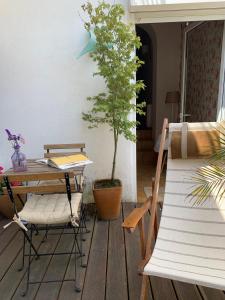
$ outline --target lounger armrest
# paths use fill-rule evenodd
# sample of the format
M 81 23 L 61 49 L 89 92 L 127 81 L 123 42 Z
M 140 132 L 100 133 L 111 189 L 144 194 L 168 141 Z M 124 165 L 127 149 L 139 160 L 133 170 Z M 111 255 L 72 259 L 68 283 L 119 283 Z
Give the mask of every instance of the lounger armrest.
M 146 265 L 149 261 L 150 260 L 150 256 L 146 257 L 146 258 L 141 260 L 141 261 L 138 265 L 138 273 L 141 275 L 143 275 L 144 269 Z
M 136 228 L 139 222 L 143 217 L 148 210 L 150 209 L 151 205 L 152 197 L 147 198 L 149 199 L 141 206 L 142 207 L 136 208 L 127 216 L 122 224 L 122 227 L 130 231 L 131 232 L 133 232 Z

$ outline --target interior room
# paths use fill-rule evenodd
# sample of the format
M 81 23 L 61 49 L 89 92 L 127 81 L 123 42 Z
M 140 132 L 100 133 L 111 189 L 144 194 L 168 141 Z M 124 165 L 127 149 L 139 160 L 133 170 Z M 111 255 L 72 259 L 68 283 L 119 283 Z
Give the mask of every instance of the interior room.
M 216 121 L 219 111 L 219 104 L 222 100 L 222 87 L 220 81 L 222 75 L 220 73 L 223 43 L 224 25 L 224 21 L 205 21 L 203 22 L 182 22 L 150 24 L 136 24 L 136 31 L 142 43 L 142 47 L 137 51 L 137 55 L 145 62 L 137 73 L 137 80 L 144 80 L 145 90 L 138 95 L 137 102 L 146 101 L 145 116 L 137 117 L 138 122 L 140 123 L 137 127 L 137 187 L 138 201 L 143 202 L 151 190 L 151 178 L 154 173 L 159 147 L 160 131 L 164 117 L 168 118 L 169 122 L 177 122 L 182 121 L 193 122 Z

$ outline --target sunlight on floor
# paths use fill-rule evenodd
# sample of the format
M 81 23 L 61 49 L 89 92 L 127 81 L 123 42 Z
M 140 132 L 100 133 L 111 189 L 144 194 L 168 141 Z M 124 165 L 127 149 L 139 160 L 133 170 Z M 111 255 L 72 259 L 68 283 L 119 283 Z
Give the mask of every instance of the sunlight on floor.
M 146 190 L 151 193 L 152 181 L 152 177 L 156 176 L 155 175 L 156 166 L 151 164 L 147 164 L 139 162 L 137 166 L 137 200 L 138 202 L 142 202 L 146 201 L 146 195 L 144 189 Z M 160 189 L 159 194 L 163 194 L 165 185 L 166 167 L 165 166 L 163 172 L 161 175 L 160 185 Z M 145 189 L 146 187 L 149 189 Z

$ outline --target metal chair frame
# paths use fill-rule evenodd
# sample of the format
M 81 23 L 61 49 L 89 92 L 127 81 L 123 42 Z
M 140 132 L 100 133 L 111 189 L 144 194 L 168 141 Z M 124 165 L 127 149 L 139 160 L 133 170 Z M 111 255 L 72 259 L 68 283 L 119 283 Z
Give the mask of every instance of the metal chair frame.
M 83 204 L 83 198 L 82 196 L 81 205 L 79 223 L 79 227 L 74 227 L 71 222 L 67 223 L 62 226 L 53 224 L 44 226 L 38 226 L 34 224 L 24 223 L 25 226 L 28 230 L 28 232 L 20 227 L 20 229 L 23 233 L 22 261 L 19 271 L 23 269 L 24 265 L 25 257 L 28 256 L 28 261 L 26 286 L 25 290 L 22 294 L 22 296 L 26 296 L 30 284 L 33 284 L 55 282 L 74 281 L 75 285 L 75 291 L 80 293 L 81 289 L 77 284 L 77 254 L 81 259 L 80 263 L 82 267 L 87 267 L 83 263 L 82 258 L 84 255 L 82 252 L 82 243 L 84 230 L 88 232 L 86 225 L 85 218 L 85 210 Z M 53 280 L 41 281 L 30 281 L 30 277 L 32 258 L 34 257 L 38 260 L 41 256 L 52 255 L 62 255 L 65 254 L 70 255 L 70 257 L 75 254 L 74 279 Z M 73 244 L 71 251 L 65 252 L 56 252 L 40 253 L 38 249 L 34 246 L 33 241 L 33 233 L 39 234 L 39 232 L 44 230 L 45 234 L 41 242 L 44 242 L 47 238 L 48 234 L 57 234 L 47 232 L 51 229 L 58 229 L 62 230 L 67 229 L 72 229 L 72 232 L 64 232 L 61 234 L 73 234 L 74 239 Z M 5 182 L 6 188 L 10 199 L 13 205 L 15 215 L 18 219 L 19 216 L 14 198 L 13 188 L 10 183 L 10 176 L 4 176 L 3 178 Z M 64 174 L 67 197 L 69 202 L 70 208 L 70 212 L 72 218 L 73 215 L 71 203 L 71 189 L 69 175 L 66 171 Z M 82 192 L 81 186 L 77 184 L 78 192 Z M 77 237 L 78 233 L 80 236 L 80 245 L 79 245 Z M 27 254 L 26 252 L 26 243 L 30 244 L 29 245 Z

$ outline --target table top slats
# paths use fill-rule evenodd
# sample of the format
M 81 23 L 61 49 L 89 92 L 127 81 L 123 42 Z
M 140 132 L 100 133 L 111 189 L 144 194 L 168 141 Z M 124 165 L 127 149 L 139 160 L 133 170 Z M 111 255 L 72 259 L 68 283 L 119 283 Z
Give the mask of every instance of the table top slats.
M 36 163 L 34 159 L 32 159 L 27 160 L 27 171 L 21 172 L 14 172 L 12 168 L 0 175 L 0 181 L 3 181 L 3 176 L 8 176 L 9 180 L 12 181 L 29 181 L 48 180 L 63 179 L 65 173 L 68 173 L 69 177 L 71 178 L 77 175 L 82 174 L 84 170 L 84 166 L 76 167 L 63 170 L 59 169 L 44 164 Z

